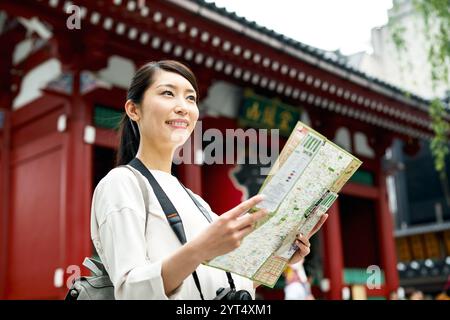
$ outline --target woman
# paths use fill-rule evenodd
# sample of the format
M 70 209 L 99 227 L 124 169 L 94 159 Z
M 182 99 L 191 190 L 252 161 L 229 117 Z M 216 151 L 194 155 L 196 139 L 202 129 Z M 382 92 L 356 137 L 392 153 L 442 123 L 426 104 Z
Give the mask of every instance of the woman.
M 191 274 L 196 270 L 205 299 L 213 299 L 219 287 L 228 287 L 228 280 L 224 271 L 200 264 L 237 248 L 245 236 L 251 232 L 255 222 L 266 214 L 263 209 L 253 214 L 244 214 L 262 200 L 261 196 L 256 196 L 242 203 L 219 217 L 212 212 L 208 204 L 196 194 L 196 198 L 210 213 L 214 222 L 209 223 L 175 177 L 171 173 L 171 165 L 175 150 L 187 141 L 195 126 L 199 115 L 197 104 L 199 97 L 195 76 L 187 67 L 177 61 L 160 61 L 149 63 L 140 68 L 133 78 L 128 91 L 124 117 L 121 123 L 121 136 L 117 165 L 124 165 L 136 157 L 149 169 L 177 210 L 182 220 L 186 234 L 187 243 L 182 245 L 171 228 L 150 184 L 146 181 L 146 190 L 149 194 L 149 204 L 146 209 L 137 177 L 144 179 L 143 175 L 137 176 L 129 169 L 123 166 L 114 168 L 100 181 L 94 192 L 91 217 L 91 236 L 96 249 L 110 276 L 115 288 L 115 299 L 199 299 L 200 295 Z M 256 284 L 245 278 L 233 274 L 236 290 L 248 290 L 254 298 Z M 295 263 L 309 253 L 309 242 L 307 237 L 299 237 L 297 244 L 299 249 L 291 261 Z M 143 226 L 148 212 L 147 226 Z M 314 231 L 321 228 L 322 220 Z

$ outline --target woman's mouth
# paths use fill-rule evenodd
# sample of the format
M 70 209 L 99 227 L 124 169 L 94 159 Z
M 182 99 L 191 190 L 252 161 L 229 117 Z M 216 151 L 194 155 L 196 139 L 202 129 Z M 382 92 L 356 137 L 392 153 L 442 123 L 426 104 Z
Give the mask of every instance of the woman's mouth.
M 172 128 L 177 129 L 187 129 L 188 125 L 189 124 L 185 121 L 174 120 L 170 121 L 166 121 L 166 124 L 170 125 Z

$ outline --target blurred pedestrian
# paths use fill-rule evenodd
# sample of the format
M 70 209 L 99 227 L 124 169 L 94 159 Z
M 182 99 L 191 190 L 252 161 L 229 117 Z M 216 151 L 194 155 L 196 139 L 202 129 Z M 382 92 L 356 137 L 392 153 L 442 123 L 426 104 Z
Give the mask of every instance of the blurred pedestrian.
M 424 295 L 422 291 L 418 290 L 414 290 L 411 294 L 410 296 L 410 300 L 424 300 Z
M 398 295 L 397 290 L 394 290 L 390 292 L 389 296 L 389 300 L 399 300 L 399 299 Z
M 307 276 L 303 264 L 304 259 L 298 262 L 299 263 L 289 265 L 286 269 L 285 272 L 286 285 L 284 289 L 285 295 L 285 300 L 314 300 L 311 290 L 311 284 L 310 282 L 311 278 Z
M 442 292 L 436 296 L 436 300 L 450 300 L 450 275 L 447 280 L 447 282 L 444 287 Z

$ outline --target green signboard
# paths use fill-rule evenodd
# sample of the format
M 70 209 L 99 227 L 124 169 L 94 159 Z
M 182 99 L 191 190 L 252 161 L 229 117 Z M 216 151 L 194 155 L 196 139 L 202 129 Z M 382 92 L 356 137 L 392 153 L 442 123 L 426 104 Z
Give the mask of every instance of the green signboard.
M 99 105 L 95 105 L 94 110 L 94 125 L 101 128 L 117 130 L 119 127 L 120 121 L 125 111 L 122 111 L 115 109 Z
M 352 182 L 366 185 L 373 186 L 375 185 L 374 181 L 374 177 L 372 172 L 366 170 L 360 169 L 358 169 L 355 173 L 350 179 L 349 181 Z
M 283 103 L 275 99 L 270 99 L 257 95 L 250 90 L 244 90 L 244 96 L 241 108 L 240 107 L 238 122 L 240 126 L 270 129 L 280 129 L 280 136 L 289 136 L 296 124 L 300 119 L 301 111 L 300 109 Z

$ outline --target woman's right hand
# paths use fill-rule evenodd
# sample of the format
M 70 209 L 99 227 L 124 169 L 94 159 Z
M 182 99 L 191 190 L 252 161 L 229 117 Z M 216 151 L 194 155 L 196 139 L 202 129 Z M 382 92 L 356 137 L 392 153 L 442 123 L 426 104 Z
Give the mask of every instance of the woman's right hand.
M 263 209 L 257 211 L 251 214 L 243 214 L 263 200 L 263 198 L 260 194 L 245 201 L 223 214 L 205 230 L 192 240 L 198 249 L 199 257 L 202 262 L 210 260 L 216 257 L 227 253 L 239 247 L 243 238 L 251 232 L 252 232 L 255 222 L 267 215 L 267 210 Z

